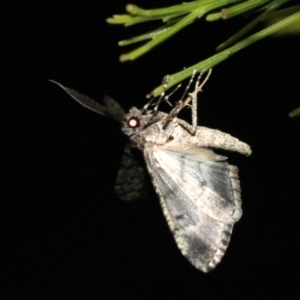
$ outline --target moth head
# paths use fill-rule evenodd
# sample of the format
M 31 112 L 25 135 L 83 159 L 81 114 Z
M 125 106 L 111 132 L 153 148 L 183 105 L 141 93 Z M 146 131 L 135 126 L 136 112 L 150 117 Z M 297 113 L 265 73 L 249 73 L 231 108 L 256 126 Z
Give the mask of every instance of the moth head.
M 122 128 L 125 134 L 130 135 L 132 133 L 140 131 L 141 128 L 145 125 L 144 118 L 141 111 L 135 107 L 132 107 L 128 113 L 124 115 L 122 123 L 123 127 L 124 128 Z

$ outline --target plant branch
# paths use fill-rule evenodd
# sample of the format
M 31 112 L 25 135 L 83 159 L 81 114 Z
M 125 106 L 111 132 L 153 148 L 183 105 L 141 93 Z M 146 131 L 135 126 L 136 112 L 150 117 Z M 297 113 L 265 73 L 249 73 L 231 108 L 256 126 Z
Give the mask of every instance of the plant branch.
M 229 48 L 201 62 L 191 66 L 180 72 L 170 75 L 168 83 L 168 88 L 169 88 L 189 77 L 192 73 L 195 70 L 199 72 L 204 72 L 218 64 L 237 52 L 246 47 L 263 38 L 272 34 L 281 29 L 294 23 L 295 22 L 300 20 L 300 12 L 297 12 L 281 21 L 248 37 Z M 149 95 L 156 96 L 160 95 L 163 89 L 162 84 L 152 91 Z

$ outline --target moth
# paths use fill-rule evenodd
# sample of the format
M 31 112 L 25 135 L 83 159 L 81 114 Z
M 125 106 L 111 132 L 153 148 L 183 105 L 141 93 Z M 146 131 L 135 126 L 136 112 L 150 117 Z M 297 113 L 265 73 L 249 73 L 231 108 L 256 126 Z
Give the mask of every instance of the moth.
M 122 131 L 129 137 L 129 145 L 125 149 L 122 165 L 117 177 L 116 191 L 123 200 L 129 200 L 143 196 L 146 178 L 142 167 L 138 166 L 132 152 L 134 148 L 142 152 L 145 164 L 158 197 L 165 217 L 179 249 L 191 264 L 203 272 L 207 272 L 215 268 L 222 258 L 230 241 L 233 226 L 242 216 L 240 183 L 238 176 L 238 168 L 228 163 L 226 157 L 217 154 L 211 149 L 220 149 L 233 151 L 246 155 L 251 155 L 251 149 L 247 144 L 228 134 L 215 129 L 197 126 L 197 96 L 205 82 L 199 85 L 201 75 L 196 81 L 193 93 L 187 92 L 194 79 L 194 73 L 185 91 L 184 95 L 171 109 L 169 113 L 159 111 L 159 106 L 162 100 L 166 98 L 164 92 L 156 103 L 151 100 L 141 109 L 133 107 L 126 114 L 117 102 L 108 96 L 104 96 L 104 104 L 100 104 L 92 99 L 51 80 L 58 85 L 74 99 L 82 105 L 95 112 L 120 122 Z M 184 108 L 190 106 L 192 111 L 192 125 L 176 116 Z

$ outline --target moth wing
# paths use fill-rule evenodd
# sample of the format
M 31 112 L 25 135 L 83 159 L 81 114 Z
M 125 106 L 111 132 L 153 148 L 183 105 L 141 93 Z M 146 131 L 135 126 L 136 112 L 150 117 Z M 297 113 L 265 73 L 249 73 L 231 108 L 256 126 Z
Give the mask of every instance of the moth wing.
M 145 164 L 144 160 L 140 152 L 136 150 L 131 148 L 129 142 L 125 147 L 123 156 L 121 161 L 121 165 L 117 175 L 115 187 L 115 191 L 120 200 L 125 201 L 132 201 L 147 198 L 149 194 L 151 186 L 149 176 Z
M 167 171 L 169 175 L 195 205 L 205 213 L 211 217 L 223 223 L 233 224 L 239 220 L 242 214 L 240 191 L 240 183 L 238 177 L 238 171 L 237 167 L 229 165 L 226 160 L 226 157 L 215 154 L 212 150 L 204 148 L 194 147 L 187 148 L 179 147 L 165 147 L 153 152 L 156 162 Z
M 161 205 L 169 226 L 177 244 L 183 255 L 197 268 L 204 272 L 212 270 L 221 260 L 225 252 L 228 245 L 233 227 L 233 223 L 223 222 L 206 213 L 201 202 L 201 198 L 197 201 L 191 200 L 193 194 L 199 189 L 203 192 L 202 198 L 207 196 L 205 192 L 211 188 L 221 185 L 212 182 L 215 177 L 224 174 L 225 170 L 219 171 L 220 167 L 225 163 L 216 161 L 217 165 L 209 164 L 214 161 L 204 159 L 210 158 L 224 160 L 224 157 L 218 156 L 209 150 L 203 149 L 203 154 L 199 148 L 196 153 L 189 151 L 177 153 L 174 149 L 168 150 L 161 148 L 154 150 L 150 148 L 144 148 L 144 155 L 150 176 L 157 193 L 159 196 Z M 197 180 L 193 180 L 192 186 L 189 186 L 190 192 L 186 191 L 184 182 L 187 172 L 191 172 L 191 177 L 196 176 Z M 170 156 L 174 163 L 174 152 L 175 157 L 183 168 L 172 170 L 173 166 L 171 161 L 168 156 Z M 227 177 L 230 177 L 230 168 L 227 167 Z M 193 168 L 200 165 L 205 165 L 195 170 Z M 201 176 L 194 175 L 198 172 L 202 172 Z M 203 191 L 203 187 L 207 187 L 206 191 Z M 165 158 L 165 163 L 160 160 Z

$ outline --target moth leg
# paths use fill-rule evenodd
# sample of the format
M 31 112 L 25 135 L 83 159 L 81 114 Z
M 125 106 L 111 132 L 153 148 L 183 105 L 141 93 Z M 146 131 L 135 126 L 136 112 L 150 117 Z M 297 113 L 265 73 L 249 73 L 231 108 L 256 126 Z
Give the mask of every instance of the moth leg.
M 193 93 L 190 94 L 192 103 L 191 107 L 192 109 L 192 132 L 191 130 L 192 135 L 194 135 L 196 134 L 197 126 L 197 96 L 200 91 L 202 91 L 202 88 L 209 78 L 211 74 L 212 70 L 213 69 L 210 69 L 205 79 L 201 85 L 199 86 L 201 78 L 202 78 L 203 72 L 200 72 L 195 85 L 195 89 Z M 185 106 L 188 105 L 188 101 L 185 105 Z M 188 98 L 187 100 L 189 100 Z
M 194 136 L 196 134 L 197 128 L 197 95 L 199 91 L 199 84 L 203 73 L 201 72 L 196 80 L 195 89 L 191 94 L 190 92 L 187 98 L 186 98 L 184 102 L 182 102 L 182 101 L 178 103 L 178 107 L 175 107 L 173 111 L 168 115 L 173 114 L 172 116 L 175 116 L 175 112 L 177 114 L 186 106 L 187 106 L 191 107 L 192 113 L 192 125 L 191 125 L 186 122 L 180 122 L 183 120 L 177 119 L 178 123 L 187 130 L 190 134 Z M 188 85 L 189 88 L 195 74 L 195 70 Z M 193 104 L 189 105 L 189 103 L 190 102 Z
M 164 97 L 164 101 L 167 102 L 172 108 L 172 104 L 169 102 L 169 98 L 181 87 L 181 84 L 178 84 L 169 94 Z
M 154 108 L 154 111 L 156 112 L 155 116 L 157 114 L 158 108 L 162 100 L 163 101 L 167 103 L 172 107 L 172 105 L 169 100 L 169 99 L 181 86 L 181 84 L 178 84 L 169 94 L 165 95 L 165 92 L 167 88 L 166 84 L 165 87 L 165 88 L 159 99 L 156 104 Z M 166 79 L 169 80 L 169 77 Z
M 167 90 L 167 86 L 169 79 L 169 77 L 171 76 L 168 75 L 164 76 L 163 81 L 164 87 L 163 85 L 163 90 L 155 106 L 154 107 L 155 116 L 157 115 L 158 109 L 159 106 L 162 100 L 164 99 L 166 90 Z
M 166 127 L 168 123 L 172 120 L 177 117 L 178 114 L 184 107 L 189 106 L 191 107 L 192 111 L 192 126 L 187 123 L 178 119 L 177 120 L 178 123 L 188 131 L 191 135 L 195 136 L 197 129 L 197 95 L 201 90 L 202 92 L 202 88 L 207 81 L 212 71 L 212 69 L 210 69 L 204 81 L 203 81 L 200 86 L 200 81 L 204 72 L 200 72 L 195 84 L 195 88 L 193 92 L 188 94 L 188 96 L 183 102 L 183 100 L 187 93 L 193 81 L 196 71 L 195 69 L 188 84 L 181 98 L 178 102 L 176 106 L 172 109 L 167 118 L 166 123 L 164 127 Z M 189 102 L 192 102 L 191 106 Z
M 161 102 L 165 97 L 165 93 L 167 88 L 167 84 L 169 80 L 169 75 L 165 75 L 163 79 L 163 90 L 161 94 L 152 111 L 152 115 L 150 119 L 149 119 L 147 124 L 151 123 L 151 121 L 158 113 L 158 108 Z M 143 112 L 147 111 L 150 106 L 153 102 L 155 98 L 153 97 L 143 108 Z M 168 100 L 167 102 L 169 103 Z
M 198 77 L 195 85 L 195 89 L 194 92 L 189 95 L 191 98 L 191 100 L 189 98 L 186 100 L 190 100 L 192 103 L 191 105 L 192 113 L 192 126 L 190 132 L 193 135 L 195 135 L 197 128 L 197 98 L 199 83 L 203 73 L 201 72 Z M 186 102 L 185 106 L 189 105 Z
M 184 102 L 183 99 L 185 98 L 188 91 L 194 79 L 194 78 L 196 71 L 197 70 L 194 70 L 189 82 L 184 91 L 180 99 L 173 108 L 168 115 L 165 122 L 164 129 L 167 127 L 170 122 L 176 118 L 179 113 L 187 104 L 191 99 L 191 95 L 189 94 L 187 99 Z

